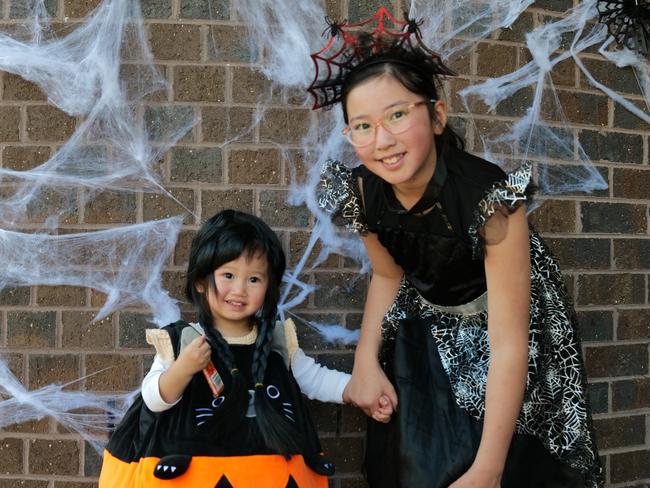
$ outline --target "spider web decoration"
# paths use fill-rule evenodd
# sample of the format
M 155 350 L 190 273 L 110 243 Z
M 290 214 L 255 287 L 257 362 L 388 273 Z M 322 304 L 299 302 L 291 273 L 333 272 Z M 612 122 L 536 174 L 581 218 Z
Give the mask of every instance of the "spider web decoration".
M 362 22 L 353 24 L 339 23 L 327 18 L 328 27 L 323 34 L 329 33 L 330 38 L 325 46 L 319 51 L 311 55 L 315 69 L 314 79 L 307 91 L 315 98 L 313 109 L 330 106 L 340 101 L 342 92 L 342 84 L 348 72 L 362 64 L 370 64 L 376 61 L 390 60 L 397 63 L 413 65 L 427 75 L 454 75 L 455 73 L 443 65 L 440 56 L 426 46 L 422 40 L 419 27 L 423 22 L 410 19 L 406 14 L 404 19 L 397 19 L 384 7 L 380 7 L 372 17 Z M 367 32 L 367 26 L 376 22 L 376 26 L 372 32 Z M 361 27 L 364 32 L 358 32 Z
M 648 48 L 648 38 L 650 34 L 650 0 L 628 0 L 616 1 L 602 0 L 598 2 L 599 20 L 608 26 L 609 33 L 614 37 L 619 44 L 623 45 L 631 50 L 644 54 L 648 54 L 650 52 Z

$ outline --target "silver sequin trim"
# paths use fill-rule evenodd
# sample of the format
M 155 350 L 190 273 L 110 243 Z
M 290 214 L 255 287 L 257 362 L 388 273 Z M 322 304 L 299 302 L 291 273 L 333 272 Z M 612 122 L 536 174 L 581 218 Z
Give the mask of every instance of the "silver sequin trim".
M 498 182 L 488 191 L 479 203 L 474 216 L 474 221 L 469 230 L 469 235 L 472 241 L 473 255 L 475 259 L 482 255 L 483 241 L 479 233 L 479 229 L 483 227 L 492 215 L 505 206 L 510 214 L 522 204 L 526 203 L 529 197 L 526 192 L 531 180 L 532 172 L 532 167 L 529 163 L 523 165 L 513 172 L 508 174 L 506 179 Z
M 347 229 L 363 234 L 367 233 L 368 229 L 361 205 L 361 198 L 358 187 L 350 169 L 338 161 L 327 160 L 322 170 L 320 181 L 317 191 L 318 206 L 331 215 L 334 222 L 343 224 Z

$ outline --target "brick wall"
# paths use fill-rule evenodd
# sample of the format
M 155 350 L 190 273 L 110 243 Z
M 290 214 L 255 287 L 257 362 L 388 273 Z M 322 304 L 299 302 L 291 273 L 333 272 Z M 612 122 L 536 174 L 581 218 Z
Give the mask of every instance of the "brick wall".
M 650 380 L 649 370 L 650 320 L 649 288 L 650 262 L 648 135 L 650 128 L 590 86 L 571 62 L 557 66 L 553 76 L 572 131 L 609 182 L 609 189 L 589 195 L 562 196 L 549 201 L 534 213 L 533 219 L 560 260 L 578 309 L 599 445 L 610 487 L 647 486 L 650 481 Z M 300 138 L 314 114 L 299 105 L 301 98 L 288 96 L 288 104 L 274 96 L 272 108 L 259 126 L 230 145 L 216 147 L 251 124 L 258 95 L 270 89 L 267 81 L 249 65 L 250 54 L 243 27 L 235 20 L 229 0 L 143 0 L 148 38 L 160 69 L 172 84 L 172 90 L 149 99 L 146 114 L 192 111 L 202 122 L 165 157 L 162 173 L 165 187 L 196 216 L 187 216 L 177 248 L 164 273 L 165 286 L 180 299 L 190 237 L 203 219 L 226 206 L 260 214 L 278 231 L 293 265 L 305 247 L 312 218 L 304 208 L 284 206 L 293 163 L 277 149 L 277 143 L 287 146 L 289 158 L 299 162 Z M 111 366 L 115 367 L 69 387 L 100 391 L 129 391 L 137 387 L 152 358 L 144 340 L 146 310 L 125 309 L 96 324 L 87 324 L 104 301 L 100 293 L 84 288 L 38 286 L 4 290 L 0 294 L 0 344 L 13 372 L 30 388 L 77 379 Z M 48 419 L 10 427 L 0 431 L 0 488 L 87 488 L 94 486 L 101 460 L 85 442 Z M 37 87 L 7 73 L 0 73 L 0 155 L 3 167 L 29 169 L 44 161 L 69 137 L 78 121 L 51 107 Z M 535 3 L 510 29 L 496 33 L 453 61 L 461 76 L 447 84 L 455 124 L 466 117 L 453 92 L 469 83 L 510 72 L 528 59 L 522 36 L 534 26 L 559 16 L 574 3 L 568 0 L 548 0 Z M 364 418 L 352 408 L 311 403 L 324 446 L 339 467 L 331 487 L 349 488 L 366 486 L 360 479 Z M 105 192 L 67 219 L 61 231 L 99 229 L 181 214 L 182 206 L 168 198 L 150 194 L 120 194 Z M 298 312 L 313 319 L 328 319 L 357 328 L 365 290 L 362 282 L 352 281 L 356 270 L 343 258 L 333 255 L 309 279 L 329 292 L 316 293 Z M 613 69 L 594 54 L 584 54 L 584 61 L 594 74 L 642 106 L 631 71 Z M 349 369 L 353 360 L 351 348 L 326 348 L 314 333 L 300 330 L 302 347 L 327 364 Z M 97 4 L 96 0 L 50 0 L 47 7 L 64 26 L 74 24 Z M 332 0 L 327 2 L 329 15 L 354 21 L 374 12 L 381 1 Z M 522 105 L 515 99 L 490 116 L 477 113 L 477 126 L 488 129 L 521 114 Z M 20 4 L 3 0 L 2 29 L 12 29 L 24 11 Z M 47 215 L 35 208 L 31 216 L 37 221 Z M 341 290 L 349 283 L 356 284 L 344 294 L 330 291 Z M 399 13 L 407 1 L 391 3 Z M 478 147 L 472 136 L 469 147 Z

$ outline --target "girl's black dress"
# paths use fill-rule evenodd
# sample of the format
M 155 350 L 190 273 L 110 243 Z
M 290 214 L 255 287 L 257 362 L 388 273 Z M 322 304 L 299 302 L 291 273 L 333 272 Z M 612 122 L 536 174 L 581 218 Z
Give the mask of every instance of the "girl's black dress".
M 447 487 L 469 468 L 477 451 L 481 435 L 489 354 L 486 282 L 483 259 L 482 227 L 497 212 L 507 216 L 528 200 L 533 192 L 529 165 L 507 175 L 497 166 L 449 145 L 440 153 L 434 174 L 421 200 L 407 212 L 396 199 L 391 186 L 362 166 L 351 169 L 336 161 L 327 162 L 321 175 L 318 204 L 338 222 L 359 233 L 373 232 L 405 272 L 399 291 L 382 324 L 383 345 L 379 360 L 399 394 L 399 410 L 388 425 L 369 420 L 365 468 L 370 487 Z M 502 488 L 602 487 L 600 464 L 593 438 L 574 310 L 555 260 L 538 234 L 530 227 L 531 281 L 529 368 L 525 396 L 501 484 Z

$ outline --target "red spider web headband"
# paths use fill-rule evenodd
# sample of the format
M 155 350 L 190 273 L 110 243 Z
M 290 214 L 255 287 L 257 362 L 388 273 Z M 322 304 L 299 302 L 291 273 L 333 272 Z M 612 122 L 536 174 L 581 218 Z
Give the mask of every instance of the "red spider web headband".
M 329 33 L 329 40 L 321 50 L 311 55 L 315 68 L 315 77 L 308 90 L 314 98 L 313 109 L 332 106 L 341 100 L 345 83 L 350 73 L 375 64 L 390 62 L 418 71 L 426 78 L 432 79 L 442 75 L 456 75 L 443 64 L 439 55 L 428 48 L 422 40 L 419 27 L 423 22 L 410 19 L 406 14 L 403 20 L 394 18 L 385 7 L 381 7 L 371 18 L 357 24 L 336 23 L 327 18 L 328 27 L 324 33 Z M 378 23 L 372 32 L 368 32 L 363 28 L 374 22 Z M 392 29 L 386 23 L 394 25 Z

